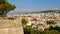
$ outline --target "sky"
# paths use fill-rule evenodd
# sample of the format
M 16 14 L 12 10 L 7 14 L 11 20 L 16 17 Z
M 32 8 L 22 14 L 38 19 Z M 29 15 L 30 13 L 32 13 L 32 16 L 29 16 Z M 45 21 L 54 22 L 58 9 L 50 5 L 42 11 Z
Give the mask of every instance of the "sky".
M 33 12 L 31 11 L 35 12 L 33 11 L 37 12 L 36 11 L 49 10 L 54 10 L 52 9 L 56 10 L 54 9 L 59 10 L 60 8 L 60 0 L 8 0 L 9 3 L 16 5 L 16 9 L 10 12 L 11 13 L 18 13 L 29 12 Z

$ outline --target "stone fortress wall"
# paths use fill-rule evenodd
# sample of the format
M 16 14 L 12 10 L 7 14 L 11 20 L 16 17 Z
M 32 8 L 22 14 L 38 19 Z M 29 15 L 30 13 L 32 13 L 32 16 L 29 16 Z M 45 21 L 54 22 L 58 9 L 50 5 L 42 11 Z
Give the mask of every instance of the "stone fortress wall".
M 0 20 L 0 34 L 23 34 L 23 30 L 22 25 L 20 20 L 22 19 L 9 20 L 7 19 L 5 20 Z

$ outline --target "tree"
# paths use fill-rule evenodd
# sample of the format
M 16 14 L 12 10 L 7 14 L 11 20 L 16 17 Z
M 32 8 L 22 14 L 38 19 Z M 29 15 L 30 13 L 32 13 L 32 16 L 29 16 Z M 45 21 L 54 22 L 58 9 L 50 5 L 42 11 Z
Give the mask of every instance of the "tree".
M 45 32 L 44 30 L 42 34 L 60 34 L 60 32 L 59 32 L 56 30 L 45 30 Z
M 42 34 L 42 31 L 41 31 L 36 28 L 29 27 L 25 27 L 23 28 L 24 30 L 24 34 Z
M 6 14 L 12 10 L 13 10 L 17 7 L 16 6 L 11 4 L 6 0 L 0 0 L 0 17 L 5 16 L 6 16 Z
M 57 23 L 53 20 L 49 20 L 51 21 L 46 21 L 46 23 L 50 25 L 51 24 L 55 25 Z
M 56 26 L 56 27 L 52 29 L 55 30 L 56 30 L 60 32 L 60 27 Z
M 27 23 L 28 21 L 26 19 L 22 18 L 22 26 L 24 27 Z
M 49 29 L 53 28 L 54 27 L 55 27 L 56 22 L 53 20 L 49 20 L 51 21 L 46 21 L 47 24 L 49 24 Z

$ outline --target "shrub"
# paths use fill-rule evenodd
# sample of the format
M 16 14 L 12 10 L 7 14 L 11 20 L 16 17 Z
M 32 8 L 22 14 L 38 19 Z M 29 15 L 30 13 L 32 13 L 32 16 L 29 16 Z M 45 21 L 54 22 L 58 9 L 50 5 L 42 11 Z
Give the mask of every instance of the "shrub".
M 23 18 L 22 21 L 22 25 L 24 28 L 25 24 L 26 26 L 28 21 L 27 20 Z
M 37 28 L 25 27 L 24 28 L 24 34 L 60 34 L 60 32 L 58 30 L 50 29 L 52 30 L 47 29 L 43 31 L 37 29 Z
M 41 31 L 36 28 L 26 27 L 24 27 L 24 34 L 41 34 L 43 32 Z
M 55 24 L 57 23 L 53 20 L 49 20 L 51 21 L 46 21 L 47 24 Z
M 56 30 L 44 30 L 42 34 L 60 34 L 60 32 L 59 32 Z

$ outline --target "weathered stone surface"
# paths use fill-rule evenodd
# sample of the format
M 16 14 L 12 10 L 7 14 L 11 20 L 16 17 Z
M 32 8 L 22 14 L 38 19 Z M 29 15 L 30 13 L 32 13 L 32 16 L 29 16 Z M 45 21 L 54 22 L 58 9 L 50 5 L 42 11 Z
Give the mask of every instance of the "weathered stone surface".
M 17 19 L 13 21 L 11 20 L 0 20 L 0 34 L 23 34 L 23 30 L 22 25 L 20 19 Z

